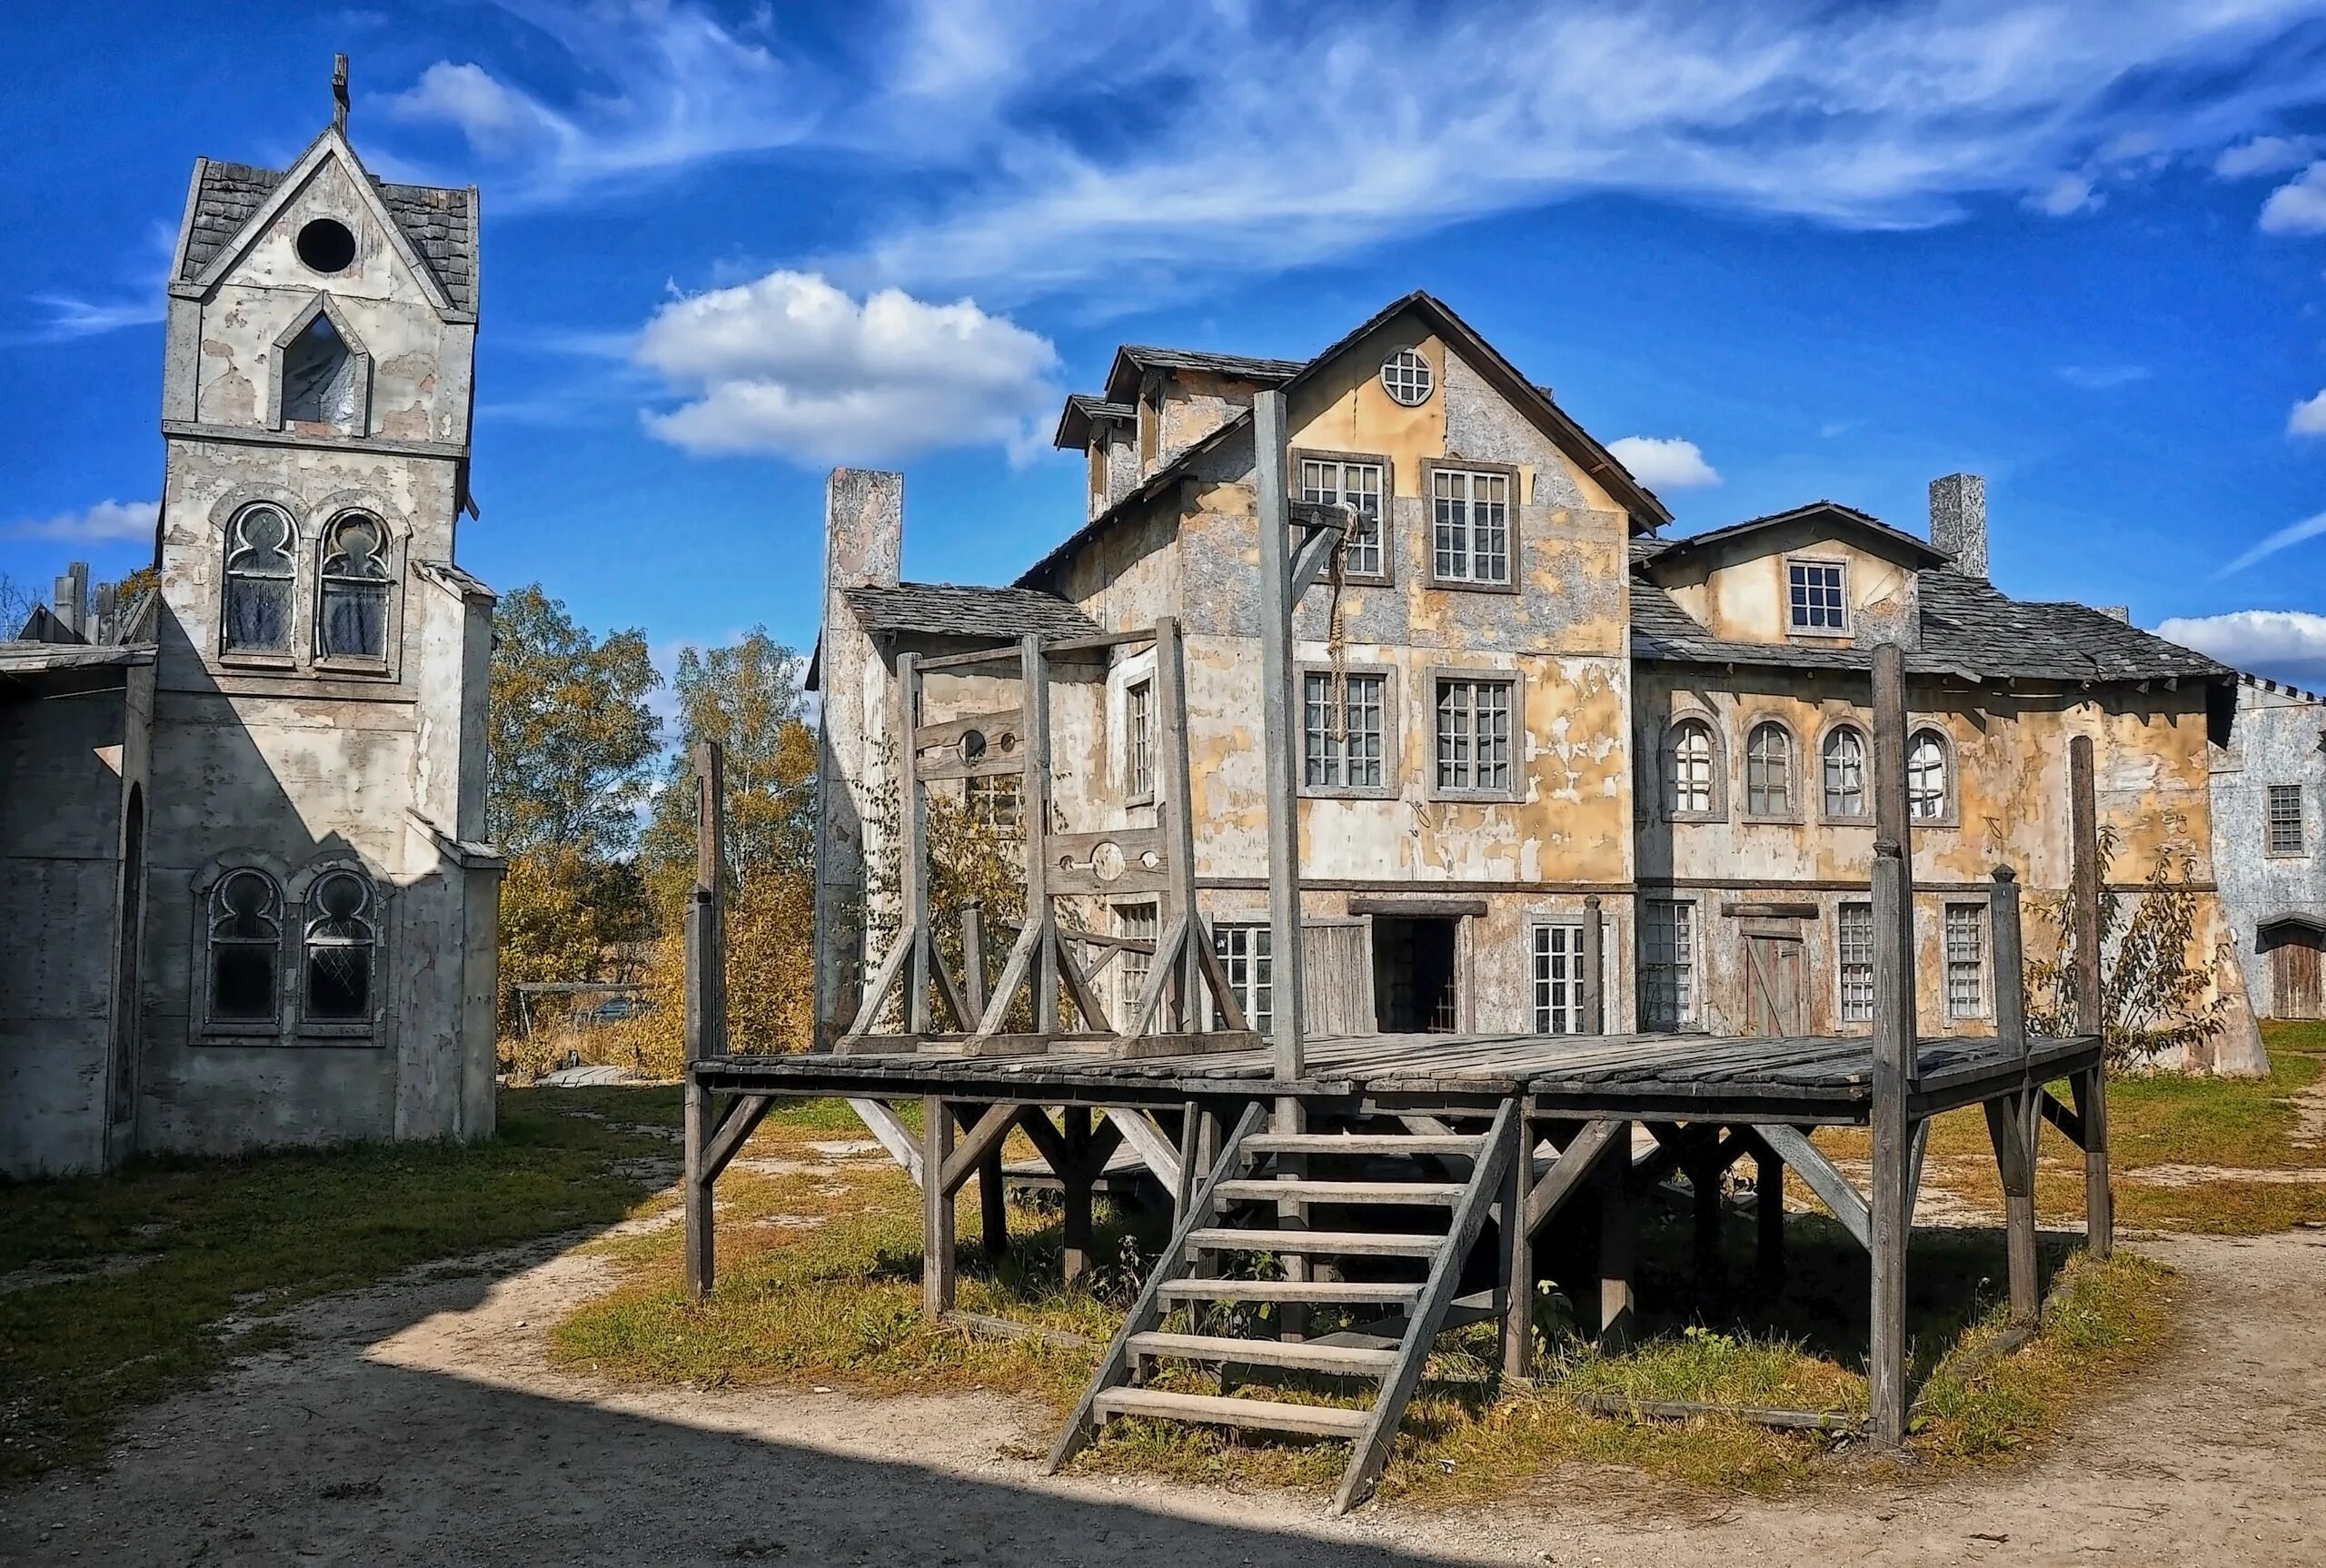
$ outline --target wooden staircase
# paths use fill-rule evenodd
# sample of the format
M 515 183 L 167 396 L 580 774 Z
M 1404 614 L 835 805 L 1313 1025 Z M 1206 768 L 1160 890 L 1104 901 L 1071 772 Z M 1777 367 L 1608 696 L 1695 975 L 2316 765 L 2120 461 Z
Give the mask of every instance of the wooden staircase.
M 1053 1449 L 1049 1468 L 1057 1472 L 1116 1415 L 1189 1422 L 1347 1439 L 1354 1445 L 1332 1508 L 1340 1514 L 1367 1497 L 1377 1482 L 1435 1340 L 1455 1310 L 1462 1272 L 1498 1195 L 1514 1147 L 1515 1102 L 1506 1102 L 1483 1136 L 1260 1133 L 1264 1107 L 1251 1106 L 1228 1137 Z M 1158 1361 L 1328 1374 L 1375 1384 L 1368 1409 L 1173 1392 L 1139 1385 L 1141 1371 Z M 1194 1325 L 1262 1305 L 1297 1309 L 1378 1309 L 1373 1331 L 1307 1339 L 1163 1330 L 1168 1316 L 1183 1312 Z M 1330 1277 L 1260 1279 L 1233 1274 L 1255 1255 L 1297 1257 L 1311 1265 L 1337 1258 L 1366 1260 L 1360 1273 L 1394 1272 L 1394 1259 L 1420 1264 L 1422 1276 L 1377 1282 Z M 1413 1210 L 1396 1231 L 1270 1229 L 1284 1200 L 1362 1212 L 1390 1205 Z M 1313 1179 L 1305 1173 L 1310 1163 L 1365 1162 L 1363 1179 Z M 1466 1180 L 1446 1180 L 1436 1168 L 1466 1161 Z M 1377 1175 L 1383 1164 L 1412 1170 L 1411 1180 Z M 1434 1210 L 1446 1211 L 1442 1230 L 1427 1224 Z

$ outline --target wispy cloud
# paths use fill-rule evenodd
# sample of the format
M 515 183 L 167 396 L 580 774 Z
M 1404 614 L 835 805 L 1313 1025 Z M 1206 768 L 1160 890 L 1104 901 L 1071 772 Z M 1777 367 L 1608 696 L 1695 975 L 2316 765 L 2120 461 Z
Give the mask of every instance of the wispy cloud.
M 2299 176 L 2274 190 L 2261 210 L 2258 225 L 2265 233 L 2304 236 L 2326 232 L 2326 161 L 2311 163 Z
M 2277 173 L 2302 166 L 2310 158 L 2317 139 L 2306 136 L 2257 135 L 2222 151 L 2212 164 L 2214 174 L 2222 179 L 2234 180 Z
M 2289 417 L 2288 433 L 2291 435 L 2312 436 L 2326 436 L 2326 390 L 2321 390 L 2319 393 L 2294 405 Z
M 52 292 L 31 295 L 30 303 L 41 309 L 47 318 L 26 337 L 35 342 L 62 342 L 107 333 L 126 328 L 157 323 L 166 317 L 168 269 L 175 246 L 175 227 L 157 223 L 148 226 L 144 247 L 131 251 L 132 257 L 143 256 L 143 265 L 134 264 L 116 280 L 126 285 L 104 293 Z
M 1650 490 L 1662 491 L 1713 486 L 1721 483 L 1721 477 L 1693 442 L 1683 439 L 1633 436 L 1611 441 L 1608 451 Z
M 939 447 L 1002 443 L 1019 457 L 1029 452 L 1039 421 L 1058 405 L 1059 358 L 1049 341 L 965 299 L 939 305 L 888 289 L 857 301 L 816 274 L 779 270 L 747 285 L 679 297 L 660 309 L 639 336 L 638 362 L 661 373 L 687 400 L 672 411 L 646 415 L 653 434 L 696 453 L 771 452 L 815 462 L 887 460 Z
M 2283 551 L 2326 533 L 2326 512 L 2321 512 L 2277 531 L 2258 542 L 2215 573 L 2216 580 L 2231 576 Z
M 2100 366 L 2065 365 L 2057 369 L 2060 379 L 2075 387 L 2089 391 L 2106 391 L 2147 379 L 2153 373 L 2146 367 L 2134 365 L 2103 365 Z
M 158 513 L 158 501 L 124 502 L 107 499 L 81 511 L 18 522 L 6 531 L 13 537 L 74 542 L 98 543 L 135 540 L 150 541 Z
M 2208 654 L 2235 667 L 2313 689 L 2326 686 L 2326 615 L 2300 611 L 2243 610 L 2206 617 L 2168 619 L 2156 627 L 2157 634 Z

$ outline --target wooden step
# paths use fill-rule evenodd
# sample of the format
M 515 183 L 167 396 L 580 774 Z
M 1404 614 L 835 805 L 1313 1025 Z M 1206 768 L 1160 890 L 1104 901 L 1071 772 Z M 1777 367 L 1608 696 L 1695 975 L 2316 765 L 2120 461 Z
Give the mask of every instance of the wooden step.
M 1152 1332 L 1132 1335 L 1128 1345 L 1133 1354 L 1218 1363 L 1236 1363 L 1291 1369 L 1377 1376 L 1396 1364 L 1397 1351 L 1310 1341 L 1287 1342 L 1267 1339 Z
M 1449 1207 L 1458 1200 L 1466 1187 L 1461 1183 L 1347 1181 L 1298 1178 L 1223 1180 L 1215 1190 L 1219 1197 L 1231 1200 L 1297 1199 L 1317 1203 L 1354 1205 L 1375 1204 L 1433 1205 Z
M 1175 1301 L 1261 1302 L 1350 1305 L 1383 1304 L 1409 1306 L 1421 1295 L 1421 1282 L 1290 1281 L 1189 1277 L 1166 1282 L 1160 1289 L 1163 1298 Z
M 1201 1228 L 1191 1233 L 1188 1245 L 1198 1249 L 1228 1251 L 1433 1257 L 1446 1245 L 1443 1236 L 1388 1233 Z
M 1125 1415 L 1214 1424 L 1352 1439 L 1363 1431 L 1370 1416 L 1367 1411 L 1260 1400 L 1190 1394 L 1117 1386 L 1098 1392 L 1092 1408 L 1101 1417 Z
M 1246 1152 L 1258 1154 L 1363 1155 L 1369 1156 L 1476 1156 L 1486 1141 L 1482 1137 L 1456 1135 L 1325 1134 L 1263 1134 L 1246 1137 L 1240 1147 Z

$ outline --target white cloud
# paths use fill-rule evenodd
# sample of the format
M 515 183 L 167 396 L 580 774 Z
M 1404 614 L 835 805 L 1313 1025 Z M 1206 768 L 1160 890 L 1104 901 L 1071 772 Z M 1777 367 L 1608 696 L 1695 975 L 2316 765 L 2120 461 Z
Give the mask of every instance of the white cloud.
M 2319 393 L 2294 405 L 2289 418 L 2288 433 L 2294 435 L 2326 435 L 2326 390 L 2321 390 Z
M 2265 233 L 2306 234 L 2326 233 L 2326 161 L 2311 163 L 2300 176 L 2274 190 L 2261 210 L 2258 225 Z
M 15 537 L 94 543 L 133 540 L 150 541 L 158 512 L 158 501 L 124 502 L 108 499 L 80 511 L 19 522 L 8 531 Z
M 34 296 L 34 302 L 50 313 L 42 337 L 53 341 L 99 335 L 129 327 L 155 323 L 165 318 L 166 299 L 158 283 L 150 294 L 104 301 L 94 301 L 76 296 L 48 294 Z
M 1630 436 L 1609 442 L 1609 450 L 1641 482 L 1652 490 L 1665 491 L 1716 485 L 1722 481 L 1716 471 L 1707 462 L 1695 442 L 1684 439 Z
M 2282 551 L 2326 533 L 2326 511 L 2278 530 L 2263 539 L 2216 572 L 2216 579 L 2228 577 Z
M 2156 634 L 2203 652 L 2237 668 L 2313 688 L 2326 684 L 2326 615 L 2301 611 L 2245 610 L 2204 617 L 2168 619 L 2158 626 Z
M 2045 189 L 2026 198 L 2027 206 L 2051 216 L 2063 217 L 2100 208 L 2105 198 L 2095 191 L 2092 178 L 2080 174 L 2067 174 L 2061 176 Z
M 2213 172 L 2219 178 L 2233 180 L 2271 174 L 2301 166 L 2309 159 L 2316 139 L 2305 136 L 2258 135 L 2223 150 L 2213 162 Z
M 658 310 L 641 332 L 636 356 L 689 399 L 674 411 L 645 416 L 651 433 L 697 453 L 771 452 L 817 463 L 893 459 L 936 448 L 1002 443 L 1023 454 L 1059 400 L 1058 353 L 1049 341 L 964 299 L 949 304 L 929 303 L 890 288 L 858 302 L 817 274 L 779 270 L 750 283 L 674 299 Z
M 2107 391 L 2146 379 L 2152 373 L 2148 368 L 2135 365 L 2105 365 L 2100 366 L 2068 365 L 2060 367 L 2056 372 L 2062 380 L 2073 386 L 2089 391 Z

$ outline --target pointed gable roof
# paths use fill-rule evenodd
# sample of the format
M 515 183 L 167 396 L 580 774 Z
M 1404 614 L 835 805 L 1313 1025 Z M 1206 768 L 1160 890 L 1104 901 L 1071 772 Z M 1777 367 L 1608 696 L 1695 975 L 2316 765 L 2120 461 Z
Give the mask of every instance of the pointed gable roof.
M 474 187 L 461 189 L 387 184 L 372 175 L 337 126 L 328 128 L 283 172 L 239 164 L 197 159 L 172 274 L 172 292 L 198 293 L 211 286 L 327 162 L 341 162 L 397 251 L 441 312 L 452 318 L 473 320 L 477 310 L 478 193 Z
M 1635 551 L 1635 565 L 1652 560 L 1659 570 L 1759 534 L 1800 522 L 1813 522 L 1859 541 L 1874 552 L 1915 569 L 1942 566 L 1953 560 L 1952 554 L 1858 510 L 1833 501 L 1822 500 L 1675 540 L 1655 541 L 1658 547 L 1651 553 Z

